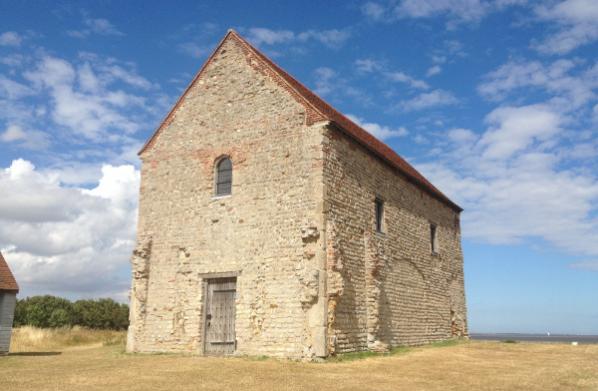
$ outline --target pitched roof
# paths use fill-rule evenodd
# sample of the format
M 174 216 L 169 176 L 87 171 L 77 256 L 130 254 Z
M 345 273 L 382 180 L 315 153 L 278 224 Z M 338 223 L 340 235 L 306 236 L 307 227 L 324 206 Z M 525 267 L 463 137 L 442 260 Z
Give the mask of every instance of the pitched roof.
M 17 283 L 8 265 L 0 252 L 0 291 L 5 291 L 18 292 L 19 288 Z
M 462 208 L 447 197 L 412 166 L 392 149 L 338 111 L 286 72 L 233 30 L 229 30 L 223 39 L 199 71 L 171 110 L 151 137 L 139 152 L 140 155 L 153 144 L 158 134 L 171 120 L 174 114 L 188 92 L 198 79 L 226 40 L 232 40 L 240 45 L 245 54 L 252 59 L 258 59 L 262 64 L 256 65 L 248 59 L 248 63 L 263 73 L 271 77 L 293 95 L 297 99 L 307 107 L 307 118 L 311 123 L 321 120 L 327 120 L 352 139 L 364 147 L 371 153 L 381 159 L 404 175 L 406 179 L 433 197 L 444 203 L 457 212 L 461 212 Z

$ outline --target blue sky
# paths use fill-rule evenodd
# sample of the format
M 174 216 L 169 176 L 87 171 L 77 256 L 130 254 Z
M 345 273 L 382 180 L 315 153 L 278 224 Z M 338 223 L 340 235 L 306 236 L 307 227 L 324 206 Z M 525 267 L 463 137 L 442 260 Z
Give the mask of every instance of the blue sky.
M 0 7 L 0 247 L 21 283 L 23 296 L 47 292 L 72 298 L 110 296 L 125 301 L 129 282 L 129 257 L 134 243 L 139 165 L 136 153 L 229 27 L 234 28 L 294 76 L 396 150 L 464 208 L 462 224 L 470 331 L 484 332 L 598 333 L 598 1 L 586 0 L 532 2 L 523 0 L 403 0 L 367 2 L 228 2 L 181 2 L 167 7 L 164 2 L 1 2 Z

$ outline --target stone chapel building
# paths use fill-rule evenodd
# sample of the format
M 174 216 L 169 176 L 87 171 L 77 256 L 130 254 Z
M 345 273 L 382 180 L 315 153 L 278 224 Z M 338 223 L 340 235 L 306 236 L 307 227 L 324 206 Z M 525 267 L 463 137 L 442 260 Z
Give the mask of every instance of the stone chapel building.
M 369 350 L 384 351 L 394 346 L 422 344 L 467 334 L 460 226 L 460 208 L 395 152 L 310 91 L 236 33 L 229 31 L 139 154 L 142 162 L 137 246 L 133 254 L 130 324 L 127 345 L 128 352 L 192 352 L 200 354 L 264 355 L 306 359 L 338 353 Z

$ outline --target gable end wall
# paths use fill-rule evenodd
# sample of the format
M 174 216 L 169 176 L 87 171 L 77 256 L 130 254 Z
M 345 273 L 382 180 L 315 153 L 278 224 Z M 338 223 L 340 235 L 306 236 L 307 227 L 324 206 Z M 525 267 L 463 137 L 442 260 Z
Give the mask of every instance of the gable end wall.
M 323 292 L 325 279 L 322 222 L 322 154 L 323 126 L 317 124 L 307 125 L 306 108 L 266 73 L 258 71 L 237 40 L 227 39 L 221 46 L 142 156 L 142 164 L 137 246 L 132 259 L 131 323 L 128 336 L 128 351 L 161 351 L 203 353 L 203 287 L 207 275 L 237 273 L 236 320 L 237 354 L 306 357 L 325 354 L 326 309 Z M 232 196 L 214 198 L 214 163 L 223 155 L 230 156 L 233 166 Z

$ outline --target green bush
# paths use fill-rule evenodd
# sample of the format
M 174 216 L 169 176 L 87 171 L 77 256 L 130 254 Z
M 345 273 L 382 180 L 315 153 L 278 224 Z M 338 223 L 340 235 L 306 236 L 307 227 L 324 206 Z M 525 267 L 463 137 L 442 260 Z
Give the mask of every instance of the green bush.
M 52 328 L 71 326 L 72 324 L 72 315 L 63 308 L 59 308 L 51 312 L 48 323 L 49 327 L 54 327 Z
M 111 299 L 100 299 L 98 300 L 77 300 L 73 305 L 76 318 L 76 324 L 90 328 L 97 329 L 116 329 L 114 330 L 127 329 L 128 323 L 129 307 L 125 304 L 120 304 Z
M 47 295 L 29 297 L 18 301 L 15 310 L 14 323 L 16 327 L 27 325 L 43 328 L 54 327 L 71 327 L 76 325 L 94 329 L 107 329 L 120 330 L 128 328 L 128 317 L 129 309 L 127 305 L 118 303 L 111 299 L 84 300 L 72 301 L 54 296 Z
M 55 327 L 51 322 L 62 322 L 61 326 L 71 325 L 73 320 L 73 313 L 72 304 L 69 300 L 49 295 L 43 296 L 34 296 L 21 300 L 17 300 L 14 322 L 15 326 L 29 325 L 40 328 Z M 56 314 L 53 319 L 52 314 L 56 312 Z

